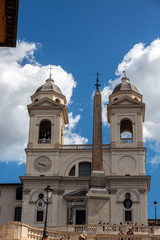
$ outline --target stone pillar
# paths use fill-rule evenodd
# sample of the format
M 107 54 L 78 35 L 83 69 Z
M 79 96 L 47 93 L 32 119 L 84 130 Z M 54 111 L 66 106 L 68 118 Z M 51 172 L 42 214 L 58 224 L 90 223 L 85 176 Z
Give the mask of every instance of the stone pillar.
M 93 126 L 93 142 L 92 161 L 92 170 L 90 182 L 90 186 L 93 187 L 105 187 L 105 177 L 103 169 L 103 154 L 102 135 L 102 122 L 101 103 L 101 95 L 98 89 L 97 88 L 94 98 L 94 107 Z
M 103 164 L 102 147 L 102 122 L 101 105 L 101 95 L 99 91 L 100 90 L 97 90 L 94 97 L 94 108 L 93 125 L 93 144 L 92 161 L 92 171 L 103 171 Z
M 98 86 L 97 88 L 94 98 L 94 109 L 93 130 L 93 141 L 92 162 L 92 171 L 90 181 L 90 189 L 86 195 L 87 199 L 87 223 L 90 224 L 97 224 L 101 221 L 102 222 L 109 222 L 109 213 L 110 197 L 105 187 L 106 185 L 106 178 L 104 174 L 103 167 L 103 155 L 102 134 L 102 123 L 101 102 L 101 95 L 99 91 Z

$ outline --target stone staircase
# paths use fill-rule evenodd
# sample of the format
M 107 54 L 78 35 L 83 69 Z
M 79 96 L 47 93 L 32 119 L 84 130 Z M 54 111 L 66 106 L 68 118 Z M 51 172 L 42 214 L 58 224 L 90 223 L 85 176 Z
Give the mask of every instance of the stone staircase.
M 48 240 L 59 240 L 62 236 L 66 240 L 78 240 L 79 234 L 83 232 L 86 236 L 86 240 L 160 240 L 160 227 L 156 226 L 152 226 L 118 225 L 79 225 L 81 226 L 73 225 L 65 225 L 67 226 L 48 227 Z M 0 228 L 0 240 L 41 240 L 43 233 L 43 228 L 36 228 L 32 227 L 20 222 L 5 222 Z M 134 235 L 127 235 L 128 229 L 132 229 Z M 123 235 L 120 235 L 120 229 L 122 233 L 123 231 Z

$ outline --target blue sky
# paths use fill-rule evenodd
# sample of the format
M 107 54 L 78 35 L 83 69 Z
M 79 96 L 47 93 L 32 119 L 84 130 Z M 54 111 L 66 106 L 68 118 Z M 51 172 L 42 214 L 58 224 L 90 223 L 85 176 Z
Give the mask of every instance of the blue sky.
M 30 103 L 30 97 L 38 87 L 45 82 L 49 75 L 49 65 L 53 65 L 52 75 L 57 85 L 61 87 L 62 91 L 67 97 L 70 120 L 70 124 L 66 130 L 66 143 L 92 143 L 93 93 L 97 70 L 100 74 L 100 80 L 103 99 L 103 143 L 109 143 L 109 126 L 106 120 L 106 105 L 108 101 L 108 96 L 116 84 L 120 82 L 122 74 L 124 63 L 128 66 L 127 71 L 127 75 L 132 83 L 136 85 L 140 93 L 143 94 L 143 99 L 146 104 L 146 116 L 144 126 L 144 139 L 147 150 L 146 165 L 146 173 L 151 175 L 151 189 L 148 195 L 148 213 L 149 218 L 154 218 L 154 210 L 153 203 L 156 199 L 158 203 L 158 217 L 160 218 L 159 206 L 160 202 L 160 192 L 157 186 L 160 180 L 160 143 L 159 139 L 160 129 L 160 110 L 158 104 L 160 100 L 159 92 L 160 86 L 160 2 L 156 0 L 80 0 L 22 0 L 19 6 L 18 31 L 17 38 L 18 40 L 17 49 L 0 48 L 0 92 L 1 96 L 0 117 L 0 134 L 2 137 L 0 141 L 0 162 L 1 170 L 0 183 L 19 182 L 19 176 L 25 175 L 25 158 L 24 149 L 26 146 L 28 134 L 28 115 L 26 109 L 26 105 Z

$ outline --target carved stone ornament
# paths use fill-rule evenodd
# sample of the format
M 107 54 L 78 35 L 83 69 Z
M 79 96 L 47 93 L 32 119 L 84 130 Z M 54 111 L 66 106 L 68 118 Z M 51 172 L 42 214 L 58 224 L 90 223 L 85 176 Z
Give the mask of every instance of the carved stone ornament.
M 58 195 L 63 195 L 64 194 L 64 190 L 58 190 Z
M 109 192 L 109 194 L 116 194 L 117 193 L 117 189 L 112 189 L 108 190 Z
M 126 157 L 121 158 L 118 163 L 119 170 L 124 172 L 129 173 L 134 171 L 136 166 L 135 160 L 131 157 L 129 156 L 124 156 Z
M 40 209 L 44 208 L 45 204 L 44 200 L 42 199 L 38 199 L 36 202 L 36 207 Z
M 59 189 L 55 189 L 57 188 L 53 189 L 52 193 L 54 194 L 63 195 L 64 191 L 65 190 Z
M 31 190 L 32 189 L 23 189 L 23 193 L 26 194 L 30 194 Z
M 34 143 L 30 142 L 27 144 L 27 148 L 33 148 L 33 144 Z
M 139 190 L 138 188 L 138 190 L 140 194 L 144 194 L 148 191 L 144 188 L 140 188 Z

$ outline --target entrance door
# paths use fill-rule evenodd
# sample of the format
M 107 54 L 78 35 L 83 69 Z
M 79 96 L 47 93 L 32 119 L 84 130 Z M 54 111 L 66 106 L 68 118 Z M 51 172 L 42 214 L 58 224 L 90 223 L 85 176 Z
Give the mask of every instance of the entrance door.
M 87 223 L 86 222 L 86 211 L 84 210 L 76 210 L 76 225 L 79 225 Z

